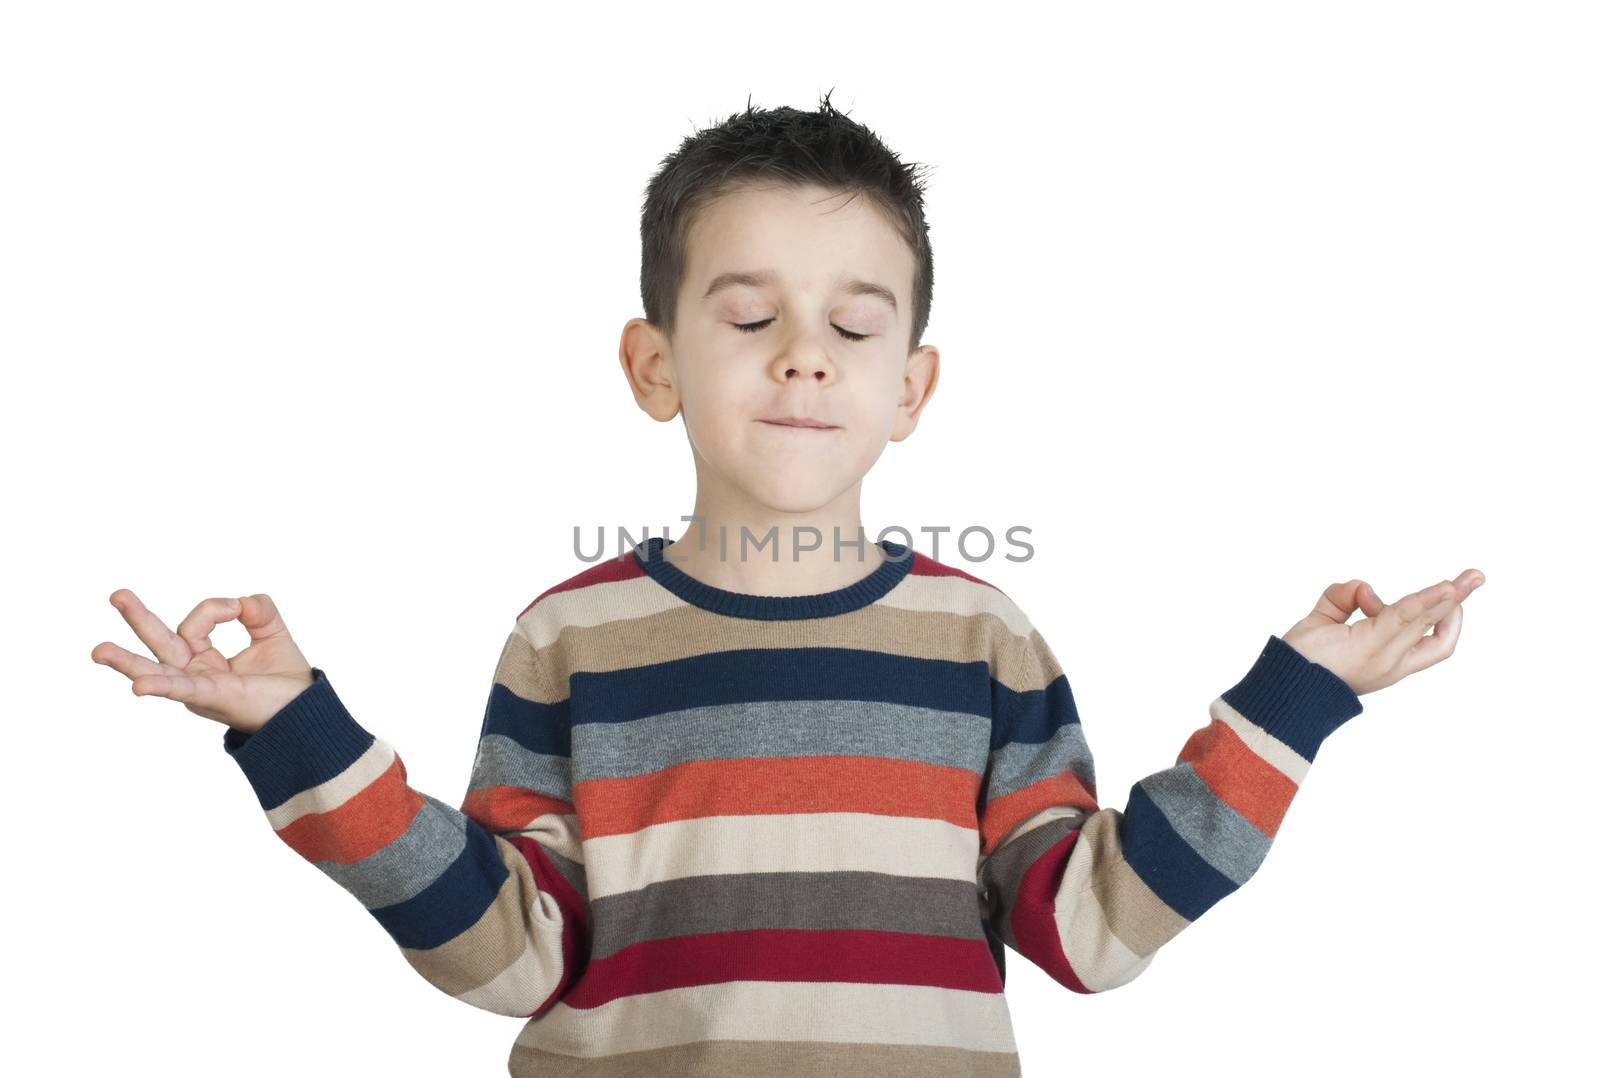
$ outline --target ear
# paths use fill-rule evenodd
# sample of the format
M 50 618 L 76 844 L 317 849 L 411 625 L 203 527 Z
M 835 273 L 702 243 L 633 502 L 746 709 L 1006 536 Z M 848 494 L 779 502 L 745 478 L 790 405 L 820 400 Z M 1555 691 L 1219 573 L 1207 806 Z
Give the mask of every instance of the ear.
M 931 398 L 938 382 L 940 353 L 936 347 L 924 344 L 911 353 L 907 360 L 902 383 L 902 389 L 893 430 L 890 441 L 902 441 L 915 430 L 921 412 Z
M 632 318 L 624 325 L 619 346 L 619 360 L 630 389 L 639 407 L 657 421 L 668 422 L 680 411 L 680 399 L 675 385 L 670 343 L 657 327 L 643 318 Z

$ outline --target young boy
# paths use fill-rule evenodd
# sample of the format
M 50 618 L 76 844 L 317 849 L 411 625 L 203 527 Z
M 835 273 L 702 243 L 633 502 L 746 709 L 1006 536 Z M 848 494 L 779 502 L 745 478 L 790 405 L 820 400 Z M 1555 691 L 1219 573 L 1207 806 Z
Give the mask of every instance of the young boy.
M 1269 642 L 1168 767 L 1136 783 L 1123 810 L 1098 804 L 1093 763 L 1062 667 L 1015 600 L 975 576 L 888 539 L 867 543 L 860 515 L 861 481 L 888 442 L 909 437 L 937 382 L 939 352 L 919 342 L 928 318 L 933 269 L 917 172 L 824 100 L 818 112 L 750 109 L 687 139 L 652 178 L 642 216 L 644 318 L 626 323 L 619 358 L 639 407 L 663 423 L 683 415 L 698 477 L 693 522 L 677 542 L 653 538 L 550 586 L 515 617 L 493 677 L 468 791 L 459 810 L 409 786 L 402 758 L 347 713 L 323 670 L 308 666 L 268 595 L 203 600 L 172 633 L 125 588 L 110 597 L 157 661 L 102 642 L 91 655 L 131 678 L 134 694 L 166 696 L 230 727 L 223 737 L 279 837 L 362 902 L 424 979 L 467 1004 L 526 1019 L 510 1053 L 513 1076 L 797 1075 L 1019 1075 L 1004 987 L 1004 943 L 1074 992 L 1104 992 L 1139 976 L 1162 946 L 1256 872 L 1322 740 L 1364 709 L 1358 699 L 1452 653 L 1474 569 L 1387 606 L 1359 579 L 1328 587 L 1311 614 Z M 231 618 L 248 628 L 251 646 L 228 660 L 210 646 L 209 633 Z

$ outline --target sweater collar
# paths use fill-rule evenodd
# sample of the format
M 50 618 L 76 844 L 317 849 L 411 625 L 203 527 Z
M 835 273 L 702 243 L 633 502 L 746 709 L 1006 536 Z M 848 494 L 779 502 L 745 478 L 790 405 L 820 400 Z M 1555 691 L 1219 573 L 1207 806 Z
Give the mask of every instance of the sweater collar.
M 885 553 L 885 560 L 868 575 L 855 583 L 832 591 L 797 596 L 766 596 L 737 592 L 716 587 L 691 577 L 675 563 L 662 556 L 664 548 L 676 542 L 652 536 L 635 545 L 631 555 L 643 571 L 678 597 L 697 607 L 728 616 L 767 620 L 784 620 L 833 616 L 862 608 L 882 597 L 908 574 L 915 554 L 908 546 L 884 539 L 875 544 Z

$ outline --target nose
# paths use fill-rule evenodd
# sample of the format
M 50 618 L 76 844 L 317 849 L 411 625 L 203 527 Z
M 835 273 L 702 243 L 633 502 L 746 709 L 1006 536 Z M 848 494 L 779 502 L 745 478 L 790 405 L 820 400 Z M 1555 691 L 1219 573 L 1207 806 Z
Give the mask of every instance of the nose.
M 809 377 L 825 384 L 832 381 L 835 376 L 835 369 L 825 346 L 811 336 L 803 336 L 790 343 L 773 361 L 773 373 L 778 380 L 785 382 Z

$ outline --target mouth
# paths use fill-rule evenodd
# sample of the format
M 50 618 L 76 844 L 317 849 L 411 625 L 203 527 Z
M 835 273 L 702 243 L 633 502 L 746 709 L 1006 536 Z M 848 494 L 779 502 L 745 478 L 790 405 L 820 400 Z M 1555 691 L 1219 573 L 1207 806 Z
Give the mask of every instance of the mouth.
M 841 429 L 835 425 L 826 423 L 820 420 L 807 417 L 780 417 L 778 418 L 765 418 L 758 421 L 764 424 L 793 429 L 826 431 Z

